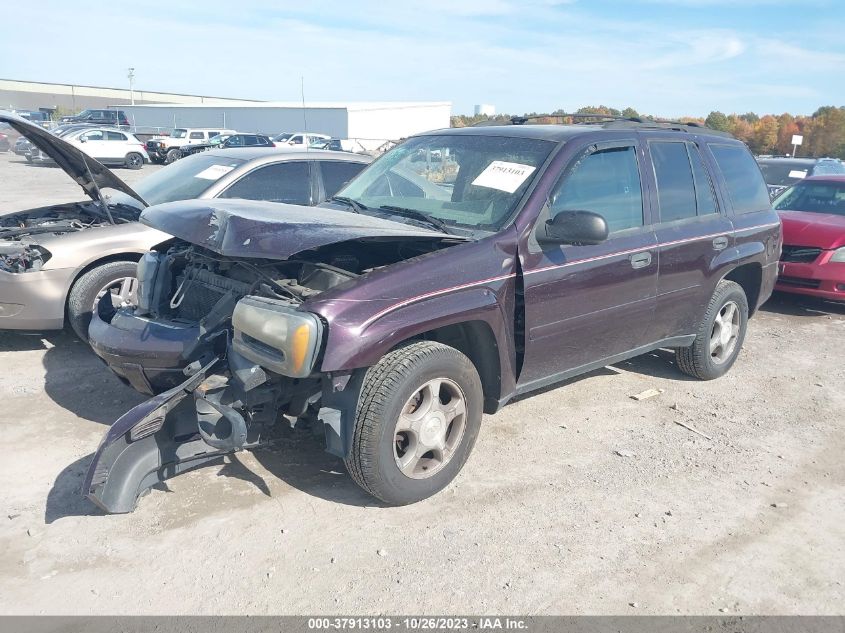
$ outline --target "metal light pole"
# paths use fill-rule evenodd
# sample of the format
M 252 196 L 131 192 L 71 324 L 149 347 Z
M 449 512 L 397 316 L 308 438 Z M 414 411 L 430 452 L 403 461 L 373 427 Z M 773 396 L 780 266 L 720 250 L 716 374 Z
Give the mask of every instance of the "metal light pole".
M 135 79 L 134 67 L 130 67 L 128 70 L 128 74 L 127 76 L 129 80 L 130 93 L 131 105 L 135 106 L 134 93 L 134 77 Z

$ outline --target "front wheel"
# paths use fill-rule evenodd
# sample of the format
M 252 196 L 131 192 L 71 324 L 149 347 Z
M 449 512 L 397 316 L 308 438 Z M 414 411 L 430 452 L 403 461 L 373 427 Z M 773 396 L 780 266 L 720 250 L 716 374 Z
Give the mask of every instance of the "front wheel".
M 69 324 L 80 339 L 88 341 L 88 330 L 93 310 L 100 299 L 108 296 L 116 308 L 135 304 L 136 299 L 135 292 L 137 283 L 135 279 L 137 264 L 129 261 L 117 261 L 106 263 L 91 269 L 80 277 L 71 288 L 68 296 L 67 311 Z
M 711 380 L 722 376 L 731 368 L 739 354 L 746 334 L 749 309 L 746 295 L 740 284 L 722 279 L 717 286 L 705 312 L 692 346 L 676 349 L 676 358 L 679 369 L 689 375 L 702 380 Z
M 181 158 L 182 154 L 180 149 L 172 149 L 167 152 L 165 160 L 165 164 L 170 164 Z
M 404 505 L 422 500 L 442 490 L 457 476 L 469 456 L 478 435 L 482 414 L 483 393 L 479 375 L 471 361 L 458 350 L 438 343 L 423 341 L 393 350 L 367 371 L 358 404 L 351 453 L 345 461 L 347 469 L 355 482 L 370 494 L 391 505 Z

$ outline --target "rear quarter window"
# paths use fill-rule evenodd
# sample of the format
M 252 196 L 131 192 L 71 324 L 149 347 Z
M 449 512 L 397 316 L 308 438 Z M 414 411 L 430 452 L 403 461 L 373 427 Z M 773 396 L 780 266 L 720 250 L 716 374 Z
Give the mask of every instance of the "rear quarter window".
M 770 209 L 771 205 L 767 188 L 759 167 L 745 146 L 713 144 L 708 144 L 724 180 L 735 214 L 741 214 Z

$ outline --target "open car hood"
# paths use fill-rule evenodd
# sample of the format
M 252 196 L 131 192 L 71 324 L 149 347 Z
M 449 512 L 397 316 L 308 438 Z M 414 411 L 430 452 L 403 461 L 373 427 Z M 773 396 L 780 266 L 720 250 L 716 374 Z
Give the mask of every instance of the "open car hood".
M 95 159 L 87 155 L 78 148 L 23 118 L 6 111 L 0 111 L 0 121 L 9 125 L 60 166 L 74 181 L 78 183 L 89 197 L 95 201 L 99 200 L 96 189 L 110 188 L 123 192 L 147 206 L 143 198 L 119 178 L 110 170 Z
M 227 200 L 214 199 L 170 202 L 147 208 L 141 215 L 142 223 L 228 257 L 285 259 L 300 252 L 336 243 L 353 240 L 441 239 L 462 240 L 463 238 L 381 218 L 328 208 L 231 199 Z

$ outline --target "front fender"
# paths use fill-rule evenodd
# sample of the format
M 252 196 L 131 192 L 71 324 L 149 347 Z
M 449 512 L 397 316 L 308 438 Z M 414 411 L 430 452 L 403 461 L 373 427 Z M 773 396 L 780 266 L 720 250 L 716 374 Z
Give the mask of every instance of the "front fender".
M 390 350 L 406 340 L 430 331 L 456 324 L 481 321 L 488 325 L 497 344 L 502 377 L 502 389 L 513 380 L 514 370 L 513 327 L 515 274 L 508 274 L 497 280 L 480 285 L 439 292 L 436 296 L 423 296 L 384 307 L 361 323 L 352 325 L 336 322 L 330 323 L 321 369 L 325 373 L 347 371 L 373 365 Z

